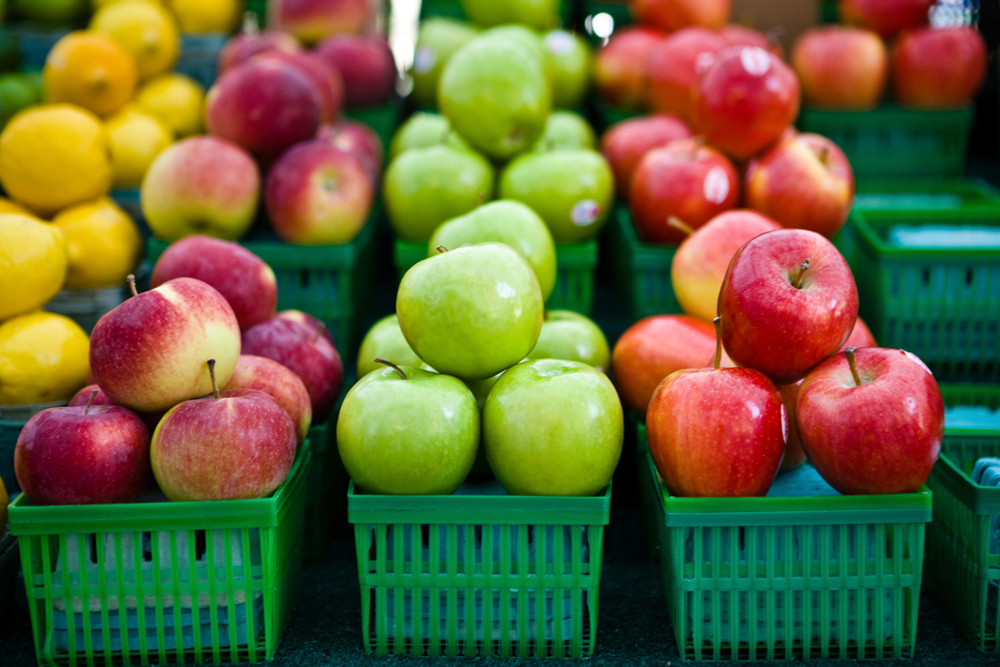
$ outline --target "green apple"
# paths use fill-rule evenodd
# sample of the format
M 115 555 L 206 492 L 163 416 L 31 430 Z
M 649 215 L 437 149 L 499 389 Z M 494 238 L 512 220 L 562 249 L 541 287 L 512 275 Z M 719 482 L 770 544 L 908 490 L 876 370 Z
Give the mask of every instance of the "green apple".
M 361 378 L 371 372 L 386 367 L 374 359 L 383 359 L 401 366 L 420 366 L 422 362 L 409 346 L 400 328 L 397 315 L 393 314 L 383 317 L 374 324 L 365 335 L 359 348 L 357 364 L 357 377 Z
M 405 151 L 420 148 L 424 148 L 439 145 L 444 145 L 467 152 L 474 152 L 467 142 L 453 130 L 449 121 L 442 115 L 430 112 L 416 112 L 399 127 L 394 135 L 389 147 L 388 158 L 390 162 Z
M 551 107 L 550 91 L 543 66 L 539 59 L 525 48 L 509 39 L 479 37 L 460 49 L 445 66 L 438 87 L 438 107 L 454 127 L 473 147 L 496 159 L 507 159 L 525 150 L 540 136 Z
M 554 69 L 550 67 L 543 40 L 541 34 L 523 25 L 511 24 L 497 26 L 484 31 L 480 35 L 480 39 L 493 39 L 508 40 L 514 43 L 519 44 L 534 55 L 542 66 L 551 94 L 553 82 Z
M 610 380 L 591 366 L 579 362 L 549 359 L 540 359 L 522 363 L 506 371 L 494 386 L 487 399 L 483 414 L 483 444 L 492 471 L 509 495 L 583 496 L 600 494 L 610 481 L 621 454 L 623 439 L 623 414 L 619 398 Z
M 397 294 L 396 308 L 401 328 L 408 343 L 418 356 L 438 371 L 467 380 L 484 380 L 521 361 L 535 346 L 543 320 L 543 301 L 537 278 L 529 265 L 518 252 L 506 245 L 497 243 L 485 243 L 446 251 L 417 263 L 402 277 Z
M 550 29 L 560 24 L 559 8 L 561 0 L 461 0 L 461 4 L 469 21 L 482 26 L 493 26 L 510 23 L 522 24 L 539 30 Z
M 585 363 L 606 374 L 610 366 L 610 352 L 608 343 L 601 329 L 589 318 L 576 312 L 563 310 L 551 310 L 546 312 L 539 338 L 534 349 L 528 356 L 529 359 L 558 359 Z
M 477 206 L 493 198 L 494 173 L 490 163 L 474 152 L 458 150 L 446 144 L 404 151 L 388 166 L 384 181 L 384 200 L 390 223 L 399 238 L 412 241 L 427 241 L 440 223 L 473 210 Z
M 539 214 L 548 226 L 556 243 L 575 243 L 595 237 L 608 217 L 614 198 L 613 174 L 605 158 L 598 152 L 591 150 L 566 150 L 522 155 L 510 162 L 502 173 L 500 181 L 500 196 L 504 199 L 515 199 L 526 204 Z
M 368 493 L 406 495 L 451 494 L 459 487 L 468 475 L 476 456 L 480 435 L 480 415 L 476 401 L 469 389 L 457 378 L 425 371 L 415 367 L 404 366 L 397 368 L 383 368 L 365 375 L 345 396 L 337 422 L 337 443 L 342 462 L 357 487 Z
M 448 221 L 437 228 L 430 240 L 428 256 L 436 255 L 438 246 L 451 249 L 488 242 L 503 243 L 513 248 L 523 256 L 534 271 L 541 290 L 543 302 L 549 298 L 554 286 L 556 275 L 556 261 L 555 246 L 550 232 L 542 219 L 526 205 L 512 200 L 499 200 L 479 207 L 464 215 Z
M 467 381 L 466 384 L 476 399 L 480 412 L 480 417 L 482 421 L 482 411 L 489 394 L 496 382 L 504 373 L 500 373 L 484 380 L 472 381 Z M 482 443 L 482 435 L 476 457 L 469 475 L 472 478 L 488 478 L 493 476 Z
M 593 59 L 591 50 L 587 42 L 578 35 L 562 30 L 555 30 L 545 34 L 543 38 L 547 67 L 552 85 L 552 101 L 554 107 L 566 109 L 579 107 L 584 101 L 592 77 Z
M 419 106 L 427 107 L 436 106 L 437 87 L 441 72 L 445 64 L 452 55 L 463 46 L 474 39 L 479 32 L 477 28 L 465 22 L 446 17 L 430 17 L 420 23 L 414 55 L 414 62 L 411 70 L 414 86 L 412 95 Z
M 536 143 L 530 148 L 530 152 L 547 152 L 572 149 L 587 149 L 594 150 L 598 147 L 596 137 L 588 121 L 577 113 L 570 111 L 558 110 L 552 112 L 548 118 L 542 135 Z

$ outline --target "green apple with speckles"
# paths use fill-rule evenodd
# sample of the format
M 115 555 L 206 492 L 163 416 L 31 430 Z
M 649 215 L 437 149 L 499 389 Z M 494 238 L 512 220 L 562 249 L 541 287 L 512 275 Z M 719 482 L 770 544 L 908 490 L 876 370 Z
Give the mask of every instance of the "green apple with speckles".
M 416 112 L 400 126 L 394 135 L 389 147 L 388 158 L 390 162 L 407 150 L 430 147 L 437 145 L 446 145 L 455 149 L 469 152 L 473 150 L 469 144 L 456 133 L 447 119 L 439 114 L 428 112 Z
M 540 359 L 522 363 L 506 371 L 495 384 L 486 401 L 483 413 L 483 444 L 492 471 L 507 493 L 513 495 L 588 496 L 600 494 L 609 483 L 620 458 L 623 440 L 623 412 L 616 390 L 609 379 L 591 366 L 578 362 L 549 359 Z
M 529 359 L 558 359 L 585 363 L 606 374 L 610 365 L 610 352 L 608 343 L 601 329 L 589 318 L 576 312 L 565 310 L 551 310 L 546 312 L 539 338 L 534 349 L 528 356 Z
M 479 30 L 466 22 L 444 17 L 430 17 L 420 22 L 414 54 L 414 62 L 410 71 L 413 81 L 413 98 L 420 107 L 432 107 L 436 105 L 437 85 L 444 66 L 453 54 L 477 36 Z
M 420 366 L 422 362 L 409 346 L 400 328 L 397 315 L 393 314 L 383 317 L 374 324 L 365 335 L 359 348 L 357 364 L 357 377 L 361 378 L 373 371 L 386 367 L 374 359 L 380 359 L 389 361 L 399 366 Z
M 536 344 L 543 318 L 543 300 L 535 273 L 525 259 L 511 247 L 498 243 L 485 243 L 446 251 L 417 263 L 402 277 L 397 294 L 396 307 L 401 329 L 412 350 L 428 364 L 440 372 L 467 380 L 480 380 L 488 378 L 523 360 Z
M 498 200 L 479 207 L 469 213 L 446 222 L 436 229 L 428 246 L 428 257 L 436 255 L 438 245 L 450 249 L 489 242 L 503 243 L 513 248 L 523 256 L 534 271 L 541 290 L 543 301 L 547 300 L 553 289 L 556 276 L 556 253 L 552 236 L 544 222 L 537 214 L 524 204 L 511 200 Z
M 337 422 L 337 445 L 344 466 L 357 487 L 368 493 L 406 495 L 452 494 L 468 476 L 476 456 L 480 437 L 480 413 L 472 392 L 458 379 L 408 366 L 395 368 L 387 367 L 368 373 L 354 385 L 344 399 Z
M 553 111 L 548 118 L 542 135 L 536 143 L 530 148 L 530 152 L 546 152 L 575 149 L 586 149 L 595 150 L 597 145 L 596 137 L 588 121 L 578 114 L 571 111 Z
M 567 109 L 579 107 L 584 101 L 592 76 L 593 59 L 591 49 L 585 40 L 578 35 L 562 30 L 555 30 L 544 34 L 543 39 L 547 67 L 552 85 L 553 107 Z

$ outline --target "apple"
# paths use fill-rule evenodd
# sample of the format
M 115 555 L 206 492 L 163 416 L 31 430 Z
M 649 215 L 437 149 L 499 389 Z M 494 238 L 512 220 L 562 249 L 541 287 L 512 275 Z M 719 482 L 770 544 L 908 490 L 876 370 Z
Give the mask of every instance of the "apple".
M 335 346 L 335 340 L 332 333 L 325 323 L 320 319 L 310 314 L 299 310 L 290 309 L 277 312 L 275 318 L 286 319 L 306 327 L 312 337 L 323 336 L 330 344 Z
M 984 39 L 974 27 L 920 28 L 904 34 L 896 41 L 891 54 L 892 77 L 896 99 L 902 106 L 928 109 L 965 107 L 970 104 L 982 85 L 986 72 L 988 54 Z
M 466 16 L 471 23 L 483 26 L 495 26 L 503 24 L 518 24 L 539 30 L 551 29 L 559 23 L 560 0 L 505 0 L 501 3 L 494 0 L 460 0 Z
M 501 198 L 520 201 L 532 208 L 546 223 L 556 243 L 575 243 L 591 239 L 597 235 L 607 219 L 614 201 L 614 176 L 605 158 L 598 151 L 577 149 L 521 155 L 510 162 L 500 176 L 499 193 Z
M 197 235 L 184 238 L 170 245 L 155 262 L 150 280 L 150 286 L 155 288 L 173 279 L 184 277 L 200 280 L 216 289 L 226 300 L 232 308 L 240 328 L 245 329 L 274 316 L 277 302 L 277 282 L 272 268 L 252 252 L 235 243 Z
M 431 107 L 436 105 L 437 87 L 443 67 L 453 54 L 477 36 L 478 32 L 477 28 L 462 21 L 446 17 L 431 16 L 421 21 L 419 25 L 412 69 L 410 73 L 413 80 L 412 97 L 419 107 Z
M 206 97 L 206 126 L 209 134 L 235 142 L 264 161 L 271 161 L 292 145 L 315 136 L 322 116 L 321 97 L 312 81 L 296 67 L 273 60 L 251 60 L 227 71 L 216 80 Z
M 504 374 L 502 372 L 487 379 L 474 381 L 465 381 L 466 385 L 473 394 L 480 412 L 480 424 L 481 428 L 480 443 L 475 460 L 469 474 L 469 478 L 493 478 L 493 474 L 488 461 L 483 443 L 482 429 L 483 421 L 483 411 L 485 402 L 497 380 Z
M 500 38 L 477 38 L 459 50 L 446 64 L 440 78 L 438 90 L 438 106 L 454 127 L 472 146 L 492 158 L 503 160 L 513 157 L 535 142 L 541 134 L 551 107 L 551 96 L 543 64 L 521 45 Z
M 361 378 L 372 372 L 385 367 L 375 359 L 387 360 L 399 366 L 414 367 L 419 367 L 423 362 L 410 347 L 400 327 L 397 315 L 391 314 L 380 319 L 366 332 L 359 349 L 357 363 L 357 377 Z
M 788 422 L 788 429 L 784 455 L 779 471 L 790 470 L 802 464 L 807 458 L 800 439 L 796 419 L 796 410 L 798 394 L 803 380 L 797 381 L 799 382 L 777 386 L 780 395 L 786 411 Z
M 817 366 L 805 379 L 799 391 L 797 419 L 803 447 L 814 467 L 831 486 L 843 495 L 916 493 L 924 485 L 939 455 L 944 431 L 944 407 L 940 390 L 931 372 L 919 358 L 905 351 L 877 348 L 847 349 Z
M 612 352 L 612 364 L 614 377 L 625 406 L 641 415 L 645 413 L 654 390 L 665 377 L 678 370 L 705 367 L 705 362 L 716 349 L 714 327 L 709 323 L 685 315 L 657 315 L 642 319 L 630 326 L 617 341 Z
M 692 109 L 692 124 L 697 132 L 704 135 L 706 140 L 738 160 L 746 160 L 777 140 L 798 115 L 800 92 L 799 83 L 792 69 L 774 55 L 758 47 L 729 47 L 717 55 L 714 61 L 699 79 L 694 89 L 694 103 Z
M 144 178 L 140 193 L 142 213 L 154 235 L 163 240 L 172 241 L 194 234 L 204 234 L 228 240 L 240 238 L 250 227 L 256 214 L 260 188 L 260 177 L 256 163 L 241 147 L 226 140 L 208 136 L 197 136 L 184 139 L 164 149 L 151 163 Z
M 429 243 L 429 256 L 436 254 L 439 246 L 450 250 L 480 243 L 495 242 L 506 244 L 518 252 L 529 264 L 537 278 L 543 301 L 547 301 L 555 285 L 557 260 L 554 241 L 544 221 L 531 208 L 520 202 L 511 200 L 498 200 L 479 207 L 464 215 L 445 222 L 436 229 Z
M 383 148 L 381 140 L 376 132 L 366 124 L 360 122 L 348 120 L 341 120 L 332 125 L 322 125 L 317 132 L 316 138 L 330 143 L 336 148 L 354 155 L 360 159 L 369 175 L 373 187 L 377 187 L 380 181 L 383 158 Z
M 633 173 L 629 198 L 633 222 L 641 239 L 649 243 L 680 243 L 686 235 L 669 224 L 669 217 L 676 217 L 695 230 L 719 214 L 734 208 L 739 201 L 739 177 L 734 166 L 723 154 L 695 139 L 682 139 L 647 152 Z
M 135 501 L 150 482 L 150 433 L 136 413 L 119 406 L 107 405 L 86 405 L 45 409 L 32 416 L 20 431 L 14 450 L 14 469 L 17 482 L 23 492 L 35 505 L 64 505 L 126 503 Z
M 299 445 L 304 442 L 312 422 L 312 409 L 309 394 L 302 380 L 289 368 L 271 359 L 243 353 L 238 359 L 235 369 L 223 390 L 251 389 L 263 392 L 273 397 L 291 419 L 294 424 Z
M 270 223 L 276 234 L 286 242 L 301 245 L 323 245 L 348 243 L 358 235 L 369 217 L 375 195 L 372 182 L 361 160 L 321 139 L 316 139 L 295 145 L 279 157 L 267 175 L 265 190 L 265 201 Z
M 686 122 L 691 122 L 693 91 L 701 75 L 711 64 L 717 54 L 730 44 L 716 32 L 700 27 L 688 27 L 679 30 L 669 36 L 653 49 L 649 57 L 648 106 L 656 112 L 676 115 Z
M 579 149 L 591 150 L 597 148 L 597 140 L 590 123 L 577 112 L 562 110 L 556 110 L 551 113 L 546 122 L 542 135 L 534 145 L 528 149 L 532 152 L 546 152 L 562 150 Z
M 96 381 L 113 403 L 141 412 L 161 412 L 189 399 L 203 396 L 212 391 L 211 381 L 205 370 L 205 359 L 216 359 L 216 375 L 223 384 L 230 378 L 240 352 L 240 329 L 234 311 L 223 295 L 209 285 L 197 279 L 182 277 L 167 282 L 153 289 L 133 296 L 103 316 L 96 324 L 91 335 L 90 362 Z
M 292 370 L 303 382 L 309 394 L 312 409 L 313 423 L 324 423 L 332 411 L 343 384 L 343 365 L 340 357 L 330 340 L 319 331 L 286 317 L 278 316 L 242 332 L 242 354 L 261 356 L 274 360 Z
M 396 307 L 400 326 L 409 345 L 418 356 L 440 372 L 467 380 L 478 380 L 490 377 L 524 359 L 537 342 L 543 319 L 543 299 L 535 274 L 524 258 L 509 246 L 497 243 L 485 243 L 446 251 L 417 263 L 402 277 L 397 294 Z
M 840 350 L 841 352 L 848 347 L 860 348 L 871 347 L 879 347 L 872 333 L 860 316 L 859 316 L 856 321 L 851 333 Z
M 585 363 L 606 374 L 610 371 L 610 351 L 607 340 L 598 325 L 584 315 L 569 310 L 548 310 L 545 314 L 538 340 L 534 348 L 528 355 L 528 359 L 555 359 Z
M 794 43 L 791 62 L 800 83 L 805 105 L 822 108 L 852 110 L 872 109 L 879 104 L 888 76 L 888 55 L 885 45 L 877 33 L 868 29 L 843 26 L 825 26 L 808 30 Z
M 593 66 L 593 56 L 587 42 L 580 36 L 564 30 L 555 30 L 545 34 L 543 38 L 547 69 L 551 73 L 552 95 L 552 103 L 555 108 L 568 109 L 580 107 L 583 103 L 591 81 Z
M 264 392 L 251 389 L 234 389 L 221 392 L 215 387 L 214 395 L 182 402 L 166 413 L 152 437 L 150 460 L 154 476 L 162 492 L 172 501 L 234 500 L 268 497 L 286 480 L 294 461 L 298 445 L 295 428 L 290 417 L 274 398 Z
M 885 38 L 893 37 L 905 28 L 922 25 L 928 23 L 929 11 L 937 0 L 838 0 L 838 12 L 841 20 L 845 23 L 869 27 Z
M 312 45 L 329 36 L 347 33 L 362 33 L 373 12 L 372 0 L 268 0 L 268 25 L 278 30 L 290 33 L 305 44 Z
M 719 340 L 714 367 L 680 370 L 671 374 L 655 389 L 646 414 L 646 430 L 650 456 L 671 494 L 682 497 L 738 497 L 767 495 L 779 470 L 786 450 L 787 414 L 778 390 L 764 374 L 749 368 L 721 368 L 719 362 L 722 347 Z
M 674 32 L 690 26 L 700 26 L 708 28 L 720 28 L 729 21 L 731 10 L 731 0 L 633 0 L 629 9 L 637 22 L 649 25 L 667 32 Z
M 388 157 L 390 162 L 406 151 L 419 148 L 425 148 L 437 145 L 446 145 L 454 149 L 474 152 L 470 145 L 455 132 L 447 118 L 437 113 L 417 111 L 402 123 L 395 133 L 389 146 Z
M 685 313 L 708 322 L 717 316 L 718 296 L 731 259 L 743 244 L 760 234 L 782 228 L 773 220 L 752 210 L 740 209 L 721 213 L 682 241 L 673 258 L 670 269 L 672 286 L 678 302 Z
M 718 310 L 721 319 L 723 343 L 727 352 L 738 365 L 759 370 L 779 385 L 795 382 L 828 357 L 837 352 L 849 335 L 857 318 L 858 298 L 854 278 L 846 261 L 829 240 L 815 232 L 799 229 L 782 229 L 758 235 L 742 246 L 732 258 L 719 295 Z
M 454 217 L 464 214 L 492 198 L 494 175 L 491 165 L 479 154 L 442 145 L 405 151 L 391 163 L 386 171 L 383 197 L 390 223 L 399 238 L 414 241 L 427 241 L 439 224 Z
M 553 359 L 537 359 L 519 364 L 506 372 L 497 380 L 485 402 L 483 413 L 483 443 L 490 466 L 497 479 L 509 495 L 590 496 L 601 494 L 610 481 L 621 454 L 624 429 L 622 407 L 614 387 L 606 375 L 584 363 Z
M 352 109 L 373 107 L 387 104 L 393 96 L 397 77 L 397 71 L 392 52 L 385 38 L 375 35 L 355 35 L 339 34 L 325 40 L 317 47 L 316 54 L 343 77 L 346 106 Z
M 454 493 L 467 477 L 475 460 L 480 438 L 480 415 L 476 401 L 469 389 L 459 379 L 409 366 L 390 365 L 362 376 L 344 398 L 337 424 L 337 446 L 345 468 L 358 488 L 367 493 L 411 495 L 446 495 Z
M 650 27 L 638 26 L 628 26 L 613 33 L 606 45 L 596 52 L 594 64 L 594 85 L 601 97 L 613 106 L 625 109 L 643 109 L 647 102 L 647 84 L 649 76 L 648 62 L 652 51 L 666 38 L 666 34 Z
M 482 32 L 477 38 L 480 42 L 489 39 L 495 39 L 521 46 L 534 57 L 542 66 L 551 91 L 553 73 L 550 69 L 543 40 L 541 34 L 523 25 L 515 24 L 505 24 L 490 28 Z
M 251 24 L 245 24 L 242 32 L 228 40 L 219 54 L 217 65 L 217 71 L 219 75 L 259 54 L 273 51 L 292 52 L 297 52 L 301 50 L 301 46 L 297 39 L 287 32 L 272 31 L 258 32 L 255 22 Z
M 611 125 L 602 136 L 600 150 L 607 160 L 615 176 L 615 189 L 620 199 L 628 199 L 632 177 L 641 160 L 650 150 L 667 145 L 675 140 L 691 137 L 692 133 L 690 127 L 678 117 L 666 114 L 649 115 L 626 119 Z
M 116 405 L 111 400 L 97 384 L 91 383 L 81 389 L 72 397 L 68 403 L 68 407 L 81 407 L 89 405 L 95 406 L 102 405 Z M 151 435 L 165 412 L 144 413 L 137 412 L 135 413 L 142 421 Z
M 778 39 L 780 32 L 776 30 L 766 34 L 738 24 L 727 24 L 718 30 L 718 34 L 726 40 L 730 46 L 753 46 L 765 49 L 779 58 L 784 58 L 784 53 L 781 43 Z
M 275 49 L 256 56 L 254 60 L 285 63 L 297 69 L 313 83 L 320 100 L 320 124 L 335 123 L 345 102 L 345 83 L 340 72 L 314 53 L 303 51 L 289 52 Z

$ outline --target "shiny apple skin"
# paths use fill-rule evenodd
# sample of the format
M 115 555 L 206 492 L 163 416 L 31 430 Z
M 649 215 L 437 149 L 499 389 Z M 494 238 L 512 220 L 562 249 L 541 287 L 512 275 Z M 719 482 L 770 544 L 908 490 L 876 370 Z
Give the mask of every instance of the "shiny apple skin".
M 788 421 L 788 431 L 784 457 L 779 471 L 789 470 L 802 464 L 807 458 L 799 437 L 796 419 L 796 408 L 798 394 L 802 381 L 777 387 L 786 410 Z

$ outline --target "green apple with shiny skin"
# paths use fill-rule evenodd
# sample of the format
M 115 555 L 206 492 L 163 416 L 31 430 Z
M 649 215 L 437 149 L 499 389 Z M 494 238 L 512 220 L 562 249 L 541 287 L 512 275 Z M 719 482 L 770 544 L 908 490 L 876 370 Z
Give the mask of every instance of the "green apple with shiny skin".
M 384 178 L 383 197 L 390 223 L 399 238 L 412 241 L 427 241 L 440 223 L 470 211 L 493 197 L 494 173 L 490 164 L 481 156 L 473 152 L 457 150 L 444 144 L 405 151 L 389 165 Z
M 423 107 L 432 107 L 436 105 L 437 88 L 441 72 L 445 64 L 454 53 L 477 36 L 480 30 L 466 22 L 444 17 L 429 17 L 420 23 L 414 54 L 414 62 L 410 71 L 414 86 L 412 94 L 416 103 Z
M 600 328 L 589 318 L 576 312 L 565 310 L 548 310 L 545 316 L 536 346 L 528 356 L 529 359 L 557 359 L 585 363 L 606 374 L 610 366 L 610 352 L 607 340 Z
M 523 256 L 534 271 L 541 290 L 543 302 L 547 300 L 553 289 L 556 276 L 556 253 L 552 236 L 544 222 L 537 214 L 524 204 L 511 200 L 498 200 L 479 207 L 464 215 L 448 221 L 437 228 L 430 240 L 428 250 L 428 257 L 438 254 L 437 247 L 441 246 L 450 250 L 466 246 L 489 242 L 503 243 L 513 248 Z
M 556 243 L 571 243 L 584 241 L 595 237 L 608 217 L 614 198 L 614 183 L 613 174 L 606 160 L 600 153 L 590 150 L 566 150 L 525 154 L 511 161 L 502 172 L 499 186 L 501 198 L 521 201 L 537 212 L 547 224 Z
M 547 120 L 542 136 L 529 150 L 533 152 L 548 152 L 561 150 L 580 149 L 596 150 L 597 146 L 596 137 L 588 121 L 577 113 L 570 111 L 558 110 L 552 112 Z
M 389 147 L 388 158 L 390 162 L 407 150 L 430 147 L 437 145 L 445 145 L 458 150 L 473 152 L 471 146 L 455 132 L 447 119 L 439 114 L 430 112 L 416 112 L 399 127 L 394 135 Z
M 492 471 L 507 493 L 513 495 L 586 496 L 599 494 L 606 488 L 618 463 L 623 444 L 623 412 L 617 392 L 607 376 L 588 365 L 579 362 L 549 359 L 524 361 L 505 372 L 494 386 L 486 401 L 483 414 L 483 444 Z
M 541 34 L 525 26 L 516 24 L 506 24 L 497 26 L 484 31 L 480 35 L 480 39 L 493 39 L 508 40 L 524 47 L 534 55 L 542 66 L 551 94 L 554 71 L 550 66 Z
M 543 320 L 543 302 L 537 278 L 530 266 L 519 253 L 507 245 L 496 243 L 484 243 L 447 251 L 419 262 L 408 270 L 401 280 L 397 293 L 396 308 L 401 328 L 408 343 L 421 359 L 440 372 L 467 380 L 484 380 L 521 361 L 535 346 Z
M 547 68 L 552 86 L 553 107 L 567 109 L 578 107 L 583 103 L 592 77 L 593 57 L 590 47 L 584 39 L 578 35 L 562 30 L 553 30 L 543 36 Z
M 509 23 L 522 24 L 539 30 L 552 28 L 560 24 L 559 8 L 561 0 L 461 0 L 462 7 L 469 21 L 482 26 L 494 26 Z
M 478 37 L 458 51 L 445 66 L 438 87 L 438 107 L 464 139 L 477 149 L 493 159 L 505 160 L 525 150 L 540 137 L 552 105 L 549 87 L 542 62 L 524 47 L 508 39 Z
M 366 375 L 355 384 L 344 398 L 337 422 L 337 445 L 344 466 L 357 487 L 368 493 L 404 495 L 452 494 L 468 476 L 476 456 L 480 437 L 480 413 L 474 396 L 459 379 L 403 365 L 397 369 L 386 367 Z
M 377 321 L 366 333 L 359 348 L 357 364 L 357 377 L 361 378 L 371 372 L 385 368 L 385 365 L 374 360 L 379 359 L 389 361 L 399 366 L 420 366 L 422 362 L 409 346 L 400 328 L 397 315 L 393 314 L 384 317 Z

